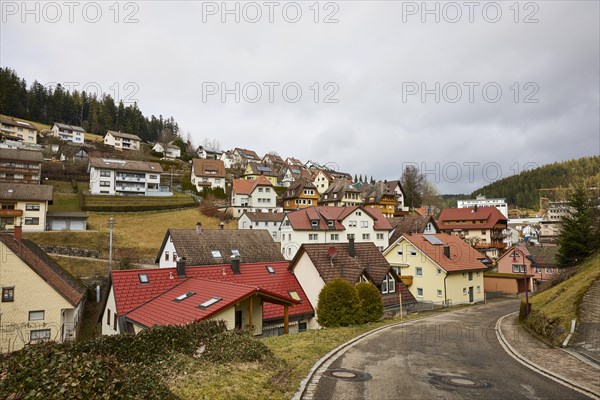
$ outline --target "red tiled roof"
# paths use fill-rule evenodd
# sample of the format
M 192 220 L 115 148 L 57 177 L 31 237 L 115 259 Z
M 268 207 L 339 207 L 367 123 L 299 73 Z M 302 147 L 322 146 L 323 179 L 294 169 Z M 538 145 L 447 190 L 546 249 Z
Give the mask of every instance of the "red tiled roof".
M 250 195 L 254 191 L 257 186 L 272 186 L 272 184 L 265 176 L 261 176 L 257 179 L 253 180 L 233 180 L 233 189 L 234 193 L 239 194 L 243 194 Z
M 482 254 L 463 240 L 458 235 L 442 234 L 429 235 L 419 234 L 414 234 L 410 235 L 402 235 L 405 239 L 414 245 L 438 265 L 446 271 L 450 272 L 474 270 L 485 270 L 487 267 L 479 260 L 485 258 Z M 443 244 L 433 244 L 425 238 L 429 236 L 437 238 Z M 449 245 L 450 251 L 450 259 L 444 255 L 444 247 Z M 395 247 L 391 246 L 386 252 Z
M 446 208 L 442 210 L 438 219 L 438 225 L 441 230 L 464 229 L 491 229 L 499 223 L 507 223 L 506 217 L 495 207 L 478 207 L 476 211 L 472 208 Z M 480 221 L 482 220 L 486 222 L 474 224 L 470 221 Z M 469 221 L 465 223 L 457 223 L 457 221 Z
M 336 207 L 320 206 L 315 207 L 310 207 L 292 212 L 288 213 L 287 216 L 293 229 L 296 230 L 313 230 L 311 221 L 318 220 L 319 222 L 317 230 L 345 230 L 344 226 L 342 225 L 342 221 L 356 210 L 360 209 L 372 217 L 374 221 L 374 230 L 391 230 L 392 226 L 383 215 L 379 209 L 369 209 L 359 206 Z M 328 225 L 328 221 L 334 221 L 333 227 Z
M 178 278 L 176 268 L 147 269 L 112 271 L 112 280 L 118 315 L 125 315 L 141 305 L 167 292 L 191 278 L 197 278 L 207 280 L 232 283 L 251 286 L 290 299 L 289 291 L 297 291 L 302 301 L 290 309 L 290 315 L 296 315 L 313 313 L 314 311 L 295 276 L 287 270 L 288 262 L 278 262 L 275 263 L 240 264 L 240 274 L 233 274 L 229 265 L 198 266 L 186 266 L 186 278 Z M 263 320 L 283 317 L 283 306 L 265 302 L 263 306 Z M 146 274 L 150 283 L 142 284 L 139 280 L 139 274 Z M 270 274 L 267 270 L 267 265 L 271 265 L 276 273 Z M 214 295 L 225 298 L 219 294 Z M 199 304 L 204 301 L 194 302 Z

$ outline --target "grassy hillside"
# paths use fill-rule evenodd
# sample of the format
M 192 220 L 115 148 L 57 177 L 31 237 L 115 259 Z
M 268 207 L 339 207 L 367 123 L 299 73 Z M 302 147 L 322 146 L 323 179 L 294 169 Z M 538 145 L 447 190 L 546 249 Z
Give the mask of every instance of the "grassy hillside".
M 473 192 L 471 197 L 483 193 L 489 198 L 497 197 L 506 198 L 508 203 L 523 208 L 538 209 L 540 195 L 538 189 L 544 189 L 565 188 L 579 180 L 595 178 L 600 180 L 600 156 L 588 157 L 545 165 L 538 168 L 505 178 L 483 187 Z M 548 192 L 543 196 L 552 196 L 552 192 Z
M 600 254 L 599 252 L 579 266 L 576 274 L 563 282 L 545 291 L 539 293 L 531 298 L 531 312 L 525 323 L 530 328 L 553 343 L 558 345 L 566 337 L 570 328 L 571 320 L 578 318 L 579 308 L 583 297 L 594 281 L 600 278 Z
M 36 127 L 40 131 L 45 129 L 49 130 L 53 127 L 50 125 L 49 125 L 41 123 L 20 118 L 14 118 L 20 121 L 22 121 L 30 123 Z M 0 114 L 0 117 L 11 118 L 13 117 L 11 116 Z

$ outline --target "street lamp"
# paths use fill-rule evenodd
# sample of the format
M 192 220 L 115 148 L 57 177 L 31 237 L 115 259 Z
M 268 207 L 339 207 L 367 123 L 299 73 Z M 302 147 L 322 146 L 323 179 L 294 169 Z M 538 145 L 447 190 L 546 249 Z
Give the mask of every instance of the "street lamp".
M 528 289 L 527 275 L 526 270 L 525 257 L 524 252 L 516 247 L 515 246 L 513 253 L 512 252 L 513 259 L 513 263 L 517 263 L 517 253 L 518 251 L 521 255 L 523 259 L 523 271 L 525 287 L 525 297 L 526 301 L 525 312 L 525 316 L 527 317 L 529 313 Z

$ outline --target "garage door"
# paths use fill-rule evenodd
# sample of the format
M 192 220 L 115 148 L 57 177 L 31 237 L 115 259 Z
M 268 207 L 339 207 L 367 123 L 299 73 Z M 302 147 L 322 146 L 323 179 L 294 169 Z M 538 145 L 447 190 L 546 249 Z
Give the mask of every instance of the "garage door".
M 51 226 L 51 230 L 58 231 L 67 229 L 67 226 L 66 221 L 62 220 L 53 220 Z

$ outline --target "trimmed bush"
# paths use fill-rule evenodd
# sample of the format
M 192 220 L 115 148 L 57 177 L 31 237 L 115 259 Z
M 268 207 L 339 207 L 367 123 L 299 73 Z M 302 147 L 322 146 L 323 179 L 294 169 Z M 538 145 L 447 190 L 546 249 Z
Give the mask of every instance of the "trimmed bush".
M 317 312 L 319 324 L 325 327 L 334 327 L 355 325 L 361 322 L 361 316 L 360 303 L 357 288 L 341 278 L 336 278 L 325 285 L 319 294 Z
M 369 282 L 361 282 L 356 285 L 361 308 L 362 323 L 379 321 L 383 315 L 383 300 L 380 291 L 376 286 Z

